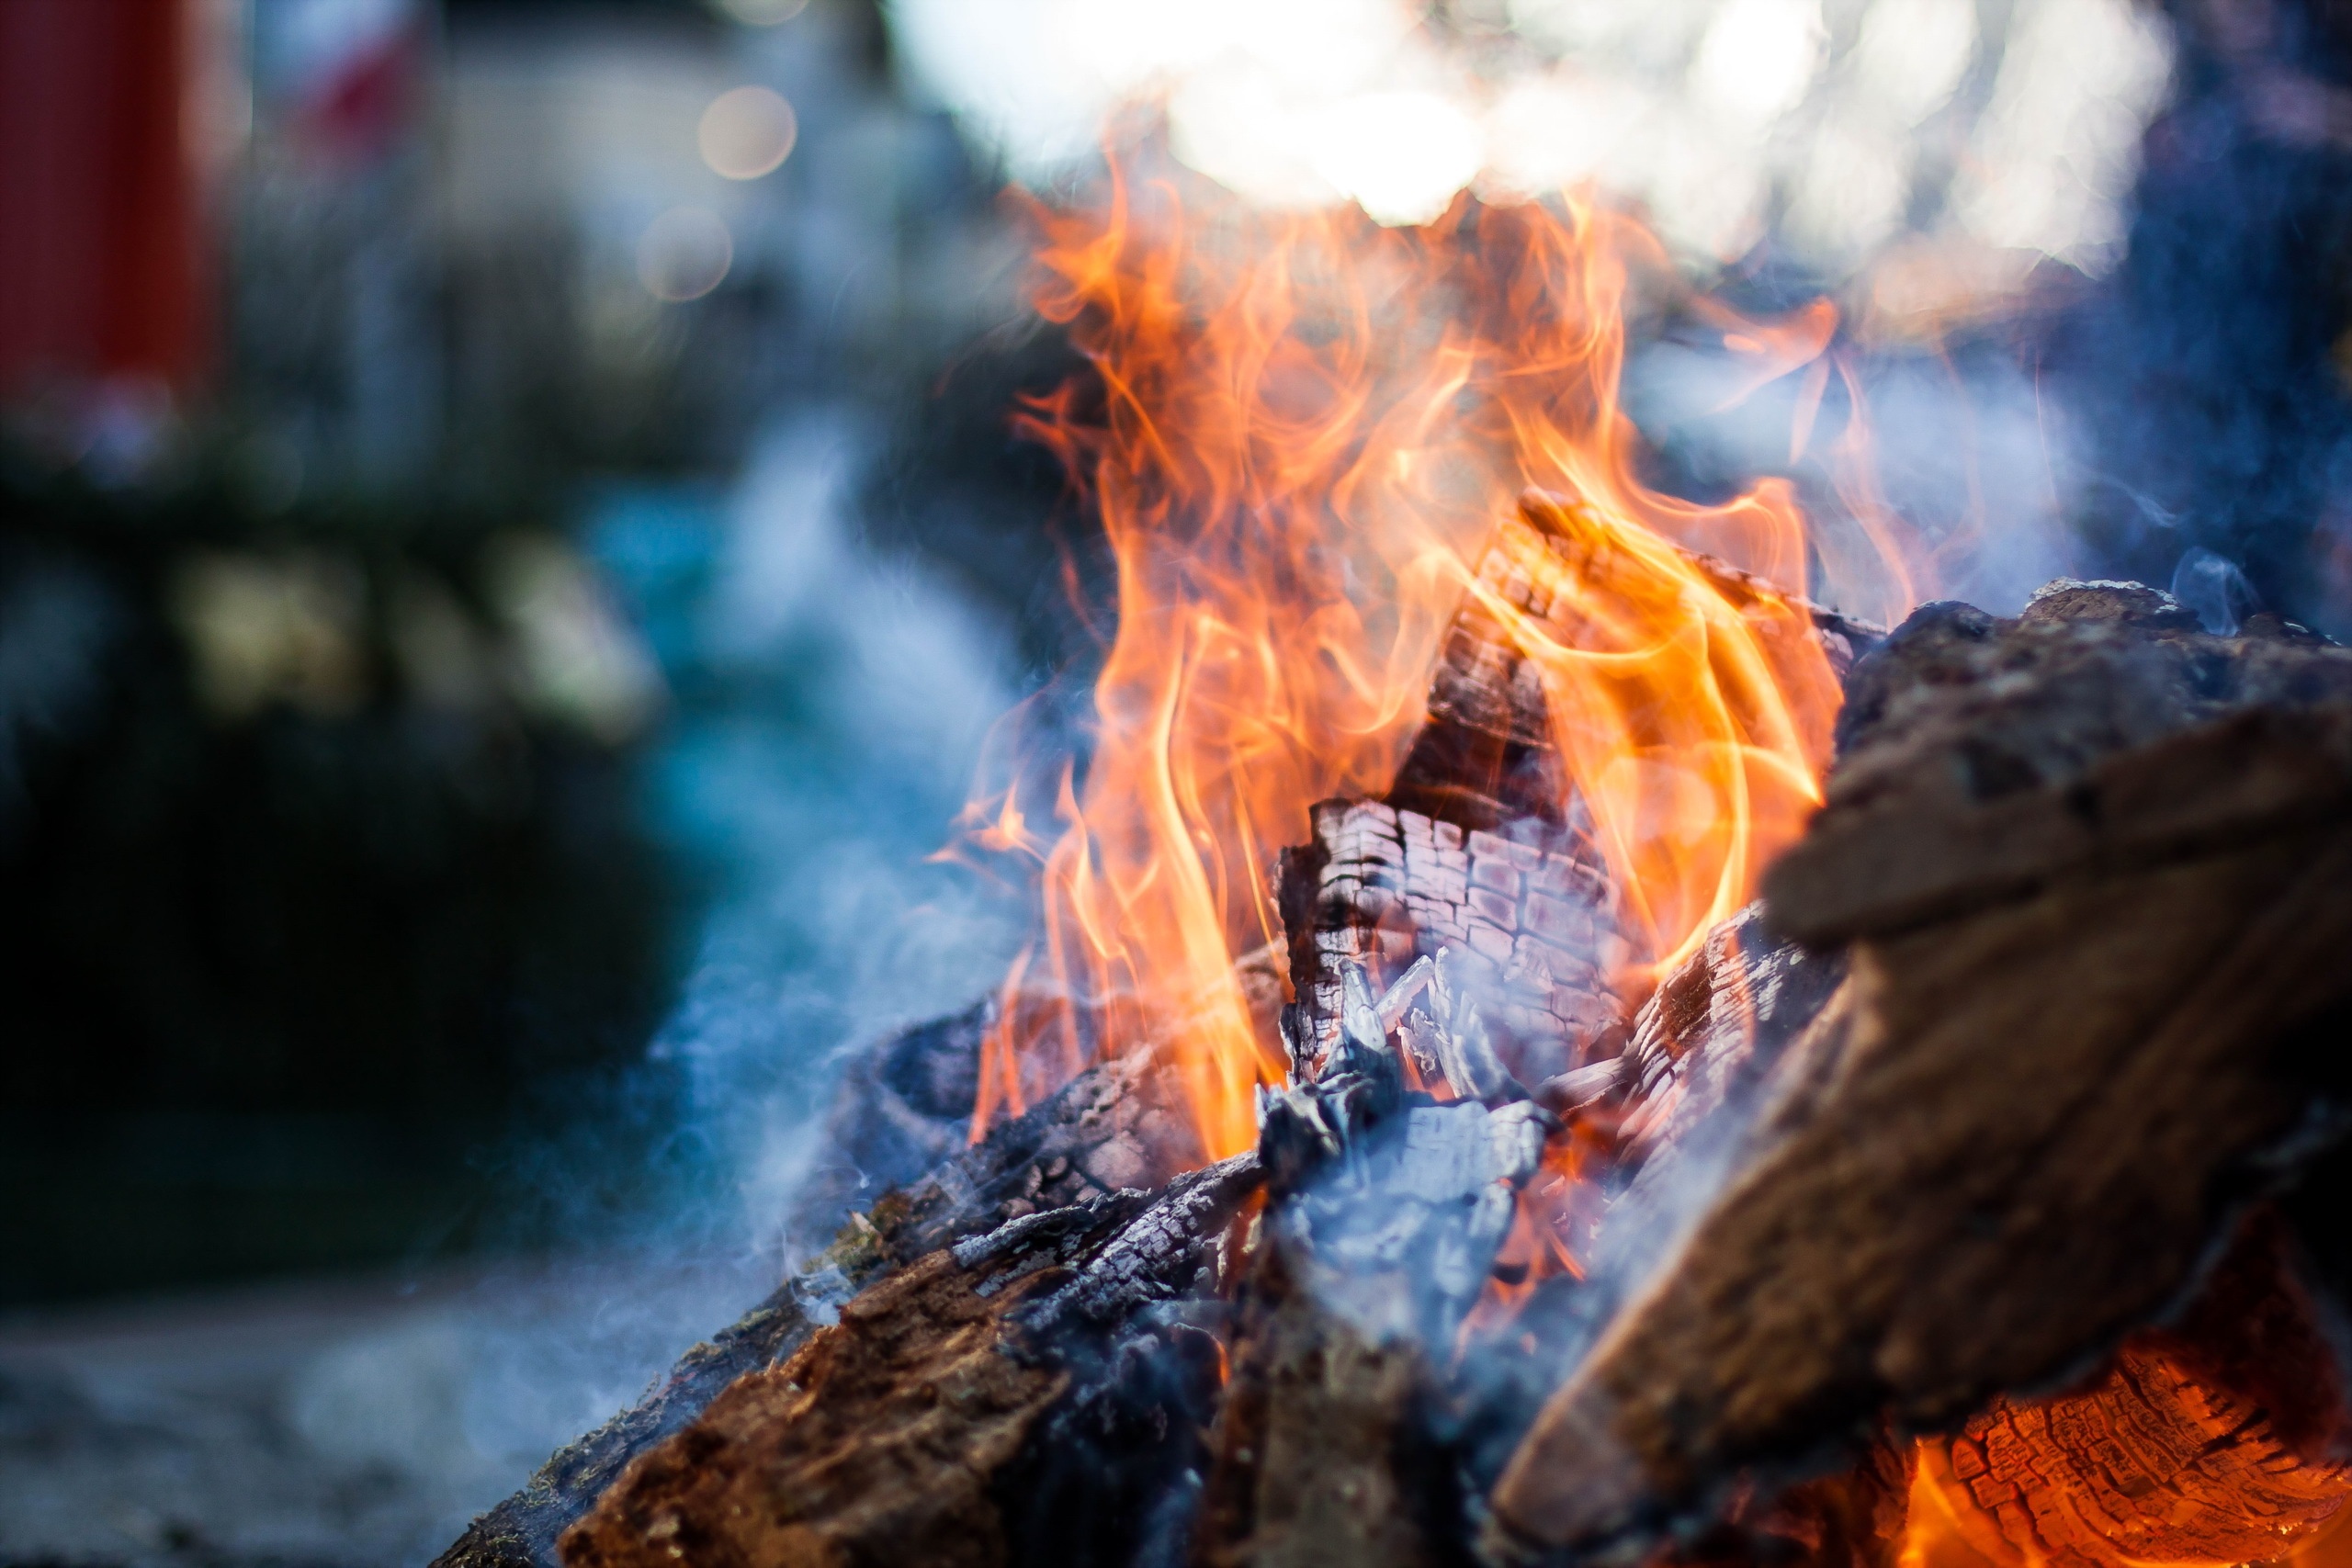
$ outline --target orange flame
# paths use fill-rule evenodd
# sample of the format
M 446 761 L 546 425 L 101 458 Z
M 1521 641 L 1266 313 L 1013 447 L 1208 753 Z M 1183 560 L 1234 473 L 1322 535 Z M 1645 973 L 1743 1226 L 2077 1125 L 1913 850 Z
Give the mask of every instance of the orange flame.
M 1683 552 L 1700 550 L 1772 582 L 1804 588 L 1813 558 L 1790 486 L 1770 480 L 1723 504 L 1697 505 L 1652 491 L 1636 477 L 1636 436 L 1617 399 L 1630 269 L 1668 276 L 1640 228 L 1586 203 L 1483 209 L 1468 202 L 1421 231 L 1382 231 L 1352 212 L 1265 217 L 1221 208 L 1189 214 L 1171 183 L 1132 183 L 1116 171 L 1099 210 L 1035 212 L 1043 235 L 1034 303 L 1089 359 L 1093 378 L 1028 407 L 1018 427 L 1057 452 L 1101 520 L 1115 565 L 1118 622 L 1095 688 L 1091 760 L 1058 801 L 1059 838 L 1043 856 L 1044 945 L 1014 977 L 991 1041 L 974 1130 L 1088 1058 L 1160 1043 L 1182 1078 L 1205 1156 L 1253 1144 L 1252 1086 L 1284 1072 L 1278 1045 L 1253 1030 L 1234 961 L 1282 936 L 1268 885 L 1279 850 L 1306 839 L 1308 806 L 1336 795 L 1383 795 L 1420 721 L 1440 643 L 1498 525 L 1531 485 L 1571 499 L 1558 521 L 1575 553 L 1611 563 L 1604 579 L 1539 561 L 1577 607 L 1573 637 L 1487 594 L 1487 606 L 1544 673 L 1569 785 L 1583 796 L 1634 919 L 1629 984 L 1638 989 L 1745 899 L 1758 865 L 1796 833 L 1816 794 L 1838 690 L 1815 638 L 1774 635 L 1793 613 L 1774 598 L 1736 592 Z M 1751 323 L 1714 311 L 1777 376 L 1819 358 L 1835 317 L 1819 304 L 1788 323 Z M 1035 814 L 1009 797 L 974 806 L 973 819 L 1006 841 L 1028 833 Z M 1035 1005 L 1041 975 L 1058 1003 Z

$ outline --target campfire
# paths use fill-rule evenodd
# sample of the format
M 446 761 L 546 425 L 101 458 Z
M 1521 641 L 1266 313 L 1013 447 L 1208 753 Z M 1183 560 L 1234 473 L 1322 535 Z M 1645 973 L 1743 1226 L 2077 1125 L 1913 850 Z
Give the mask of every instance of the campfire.
M 874 1044 L 852 1067 L 827 1133 L 844 1160 L 896 1181 L 774 1295 L 470 1529 L 443 1565 L 1817 1563 L 1826 1568 L 2116 1568 L 2325 1560 L 2352 1481 L 2337 1338 L 2346 1256 L 2321 1180 L 2342 1125 L 2352 948 L 2352 654 L 2273 615 L 2216 636 L 2165 594 L 2132 583 L 2053 581 L 2014 618 L 1930 602 L 1934 552 L 1872 502 L 1859 406 L 1838 447 L 1837 519 L 1809 518 L 1781 480 L 1702 505 L 1652 490 L 1618 393 L 1625 317 L 1669 276 L 1635 224 L 1598 209 L 1472 205 L 1425 229 L 1183 210 L 1169 184 L 1135 179 L 1088 212 L 1040 210 L 1039 312 L 1068 329 L 1092 373 L 1015 417 L 1060 455 L 1107 536 L 1117 582 L 1086 760 L 1017 745 L 970 815 L 968 850 L 1032 868 L 1038 938 L 972 1011 Z M 1834 381 L 1827 305 L 1762 321 L 1683 299 L 1764 381 L 1799 376 L 1809 422 Z

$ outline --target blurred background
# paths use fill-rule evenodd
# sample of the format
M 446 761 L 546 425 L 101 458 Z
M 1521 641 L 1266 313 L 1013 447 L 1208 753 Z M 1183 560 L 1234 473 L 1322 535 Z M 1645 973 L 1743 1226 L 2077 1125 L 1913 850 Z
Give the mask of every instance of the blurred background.
M 1269 209 L 1353 203 L 1386 224 L 1580 186 L 1645 215 L 1688 280 L 1758 312 L 1835 300 L 1841 378 L 1761 389 L 1715 325 L 1662 308 L 1637 318 L 1626 388 L 1665 487 L 1706 495 L 1775 471 L 1834 506 L 1827 456 L 1867 416 L 1885 500 L 1944 548 L 1943 592 L 2006 611 L 2062 571 L 2168 582 L 2216 628 L 2264 604 L 2342 636 L 2352 617 L 2352 8 L 2331 0 L 0 0 L 0 1562 L 413 1562 L 772 1283 L 832 1062 L 844 1046 L 979 995 L 1019 940 L 1020 899 L 929 857 L 946 840 L 992 719 L 1027 694 L 1083 691 L 1088 642 L 1060 570 L 1090 544 L 1046 454 L 1012 439 L 1006 413 L 1076 361 L 1021 305 L 1027 230 L 1005 186 L 1079 198 L 1100 178 L 1106 124 L 1197 188 Z

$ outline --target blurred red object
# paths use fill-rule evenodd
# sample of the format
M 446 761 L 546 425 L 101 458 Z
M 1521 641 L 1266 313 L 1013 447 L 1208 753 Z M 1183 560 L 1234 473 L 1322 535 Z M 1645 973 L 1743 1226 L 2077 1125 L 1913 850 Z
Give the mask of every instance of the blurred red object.
M 198 160 L 188 130 L 195 0 L 0 0 L 0 398 L 15 398 L 65 383 L 157 383 L 183 391 L 201 377 L 210 355 L 213 311 L 201 221 Z

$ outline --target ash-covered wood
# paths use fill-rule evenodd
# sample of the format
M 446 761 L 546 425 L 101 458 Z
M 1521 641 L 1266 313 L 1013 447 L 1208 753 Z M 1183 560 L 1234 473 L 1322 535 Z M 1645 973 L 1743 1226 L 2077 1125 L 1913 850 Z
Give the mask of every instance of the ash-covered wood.
M 2335 740 L 2352 716 L 2322 701 L 2342 669 L 2340 651 L 2284 641 L 2199 646 L 2159 604 L 2078 586 L 2041 600 L 2042 618 L 1991 626 L 1986 639 L 2017 638 L 2018 658 L 1961 656 L 1984 680 L 1905 685 L 1855 729 L 1844 761 L 1870 787 L 1833 781 L 1822 823 L 1769 883 L 1768 919 L 1784 931 L 1853 931 L 1847 980 L 1768 1075 L 1761 1111 L 1664 1251 L 1544 1410 L 1496 1488 L 1496 1549 L 1589 1544 L 1695 1510 L 1742 1464 L 1796 1465 L 1886 1412 L 1927 1427 L 1962 1419 L 2001 1391 L 2046 1385 L 2179 1296 L 2236 1201 L 2280 1177 L 2309 1146 L 2312 1113 L 2346 1089 L 2337 1041 L 2352 989 L 2352 752 Z M 2096 852 L 2052 831 L 2047 860 L 2022 875 L 2015 864 L 1933 924 L 1917 899 L 1876 897 L 1905 874 L 1892 840 L 1877 854 L 1848 856 L 1840 825 L 1883 810 L 1967 842 L 1970 814 L 2081 823 Z M 2241 712 L 2184 737 L 2160 725 L 2201 714 L 2159 680 L 2180 640 L 2222 661 L 2199 677 L 2207 691 L 2284 693 L 2297 709 Z M 1995 753 L 2034 764 L 1992 791 L 1954 784 L 1954 760 Z M 2176 766 L 2211 743 L 2230 749 L 2242 768 Z M 2109 726 L 2086 736 L 2051 716 L 2086 707 Z M 1820 871 L 1832 852 L 1859 887 Z M 2049 632 L 2061 610 L 2088 630 Z M 1946 724 L 1936 691 L 1969 716 Z M 1884 658 L 1915 659 L 1899 633 Z M 2070 688 L 2111 677 L 2104 697 Z
M 1231 1348 L 1233 1377 L 1218 1426 L 1196 1544 L 1196 1562 L 1214 1565 L 1411 1564 L 1442 1561 L 1461 1534 L 1454 1468 L 1429 1416 L 1444 1400 L 1445 1369 L 1466 1315 L 1489 1286 L 1520 1190 L 1538 1168 L 1555 1118 L 1526 1098 L 1436 1100 L 1408 1089 L 1401 1021 L 1439 975 L 1408 976 L 1375 1000 L 1360 965 L 1342 969 L 1342 1032 L 1315 1078 L 1268 1098 L 1261 1144 L 1270 1198 Z M 1460 1060 L 1443 1019 L 1460 1016 L 1442 1003 L 1420 1022 L 1442 1057 Z
M 1787 1043 L 1818 1013 L 1846 973 L 1841 953 L 1813 953 L 1766 931 L 1760 905 L 1752 905 L 1710 932 L 1702 946 L 1664 980 L 1635 1015 L 1628 1048 L 1615 1062 L 1614 1089 L 1623 1098 L 1618 1131 L 1625 1159 L 1654 1185 L 1676 1151 L 1690 1146 L 1696 1128 L 1734 1103 L 1777 1061 Z

